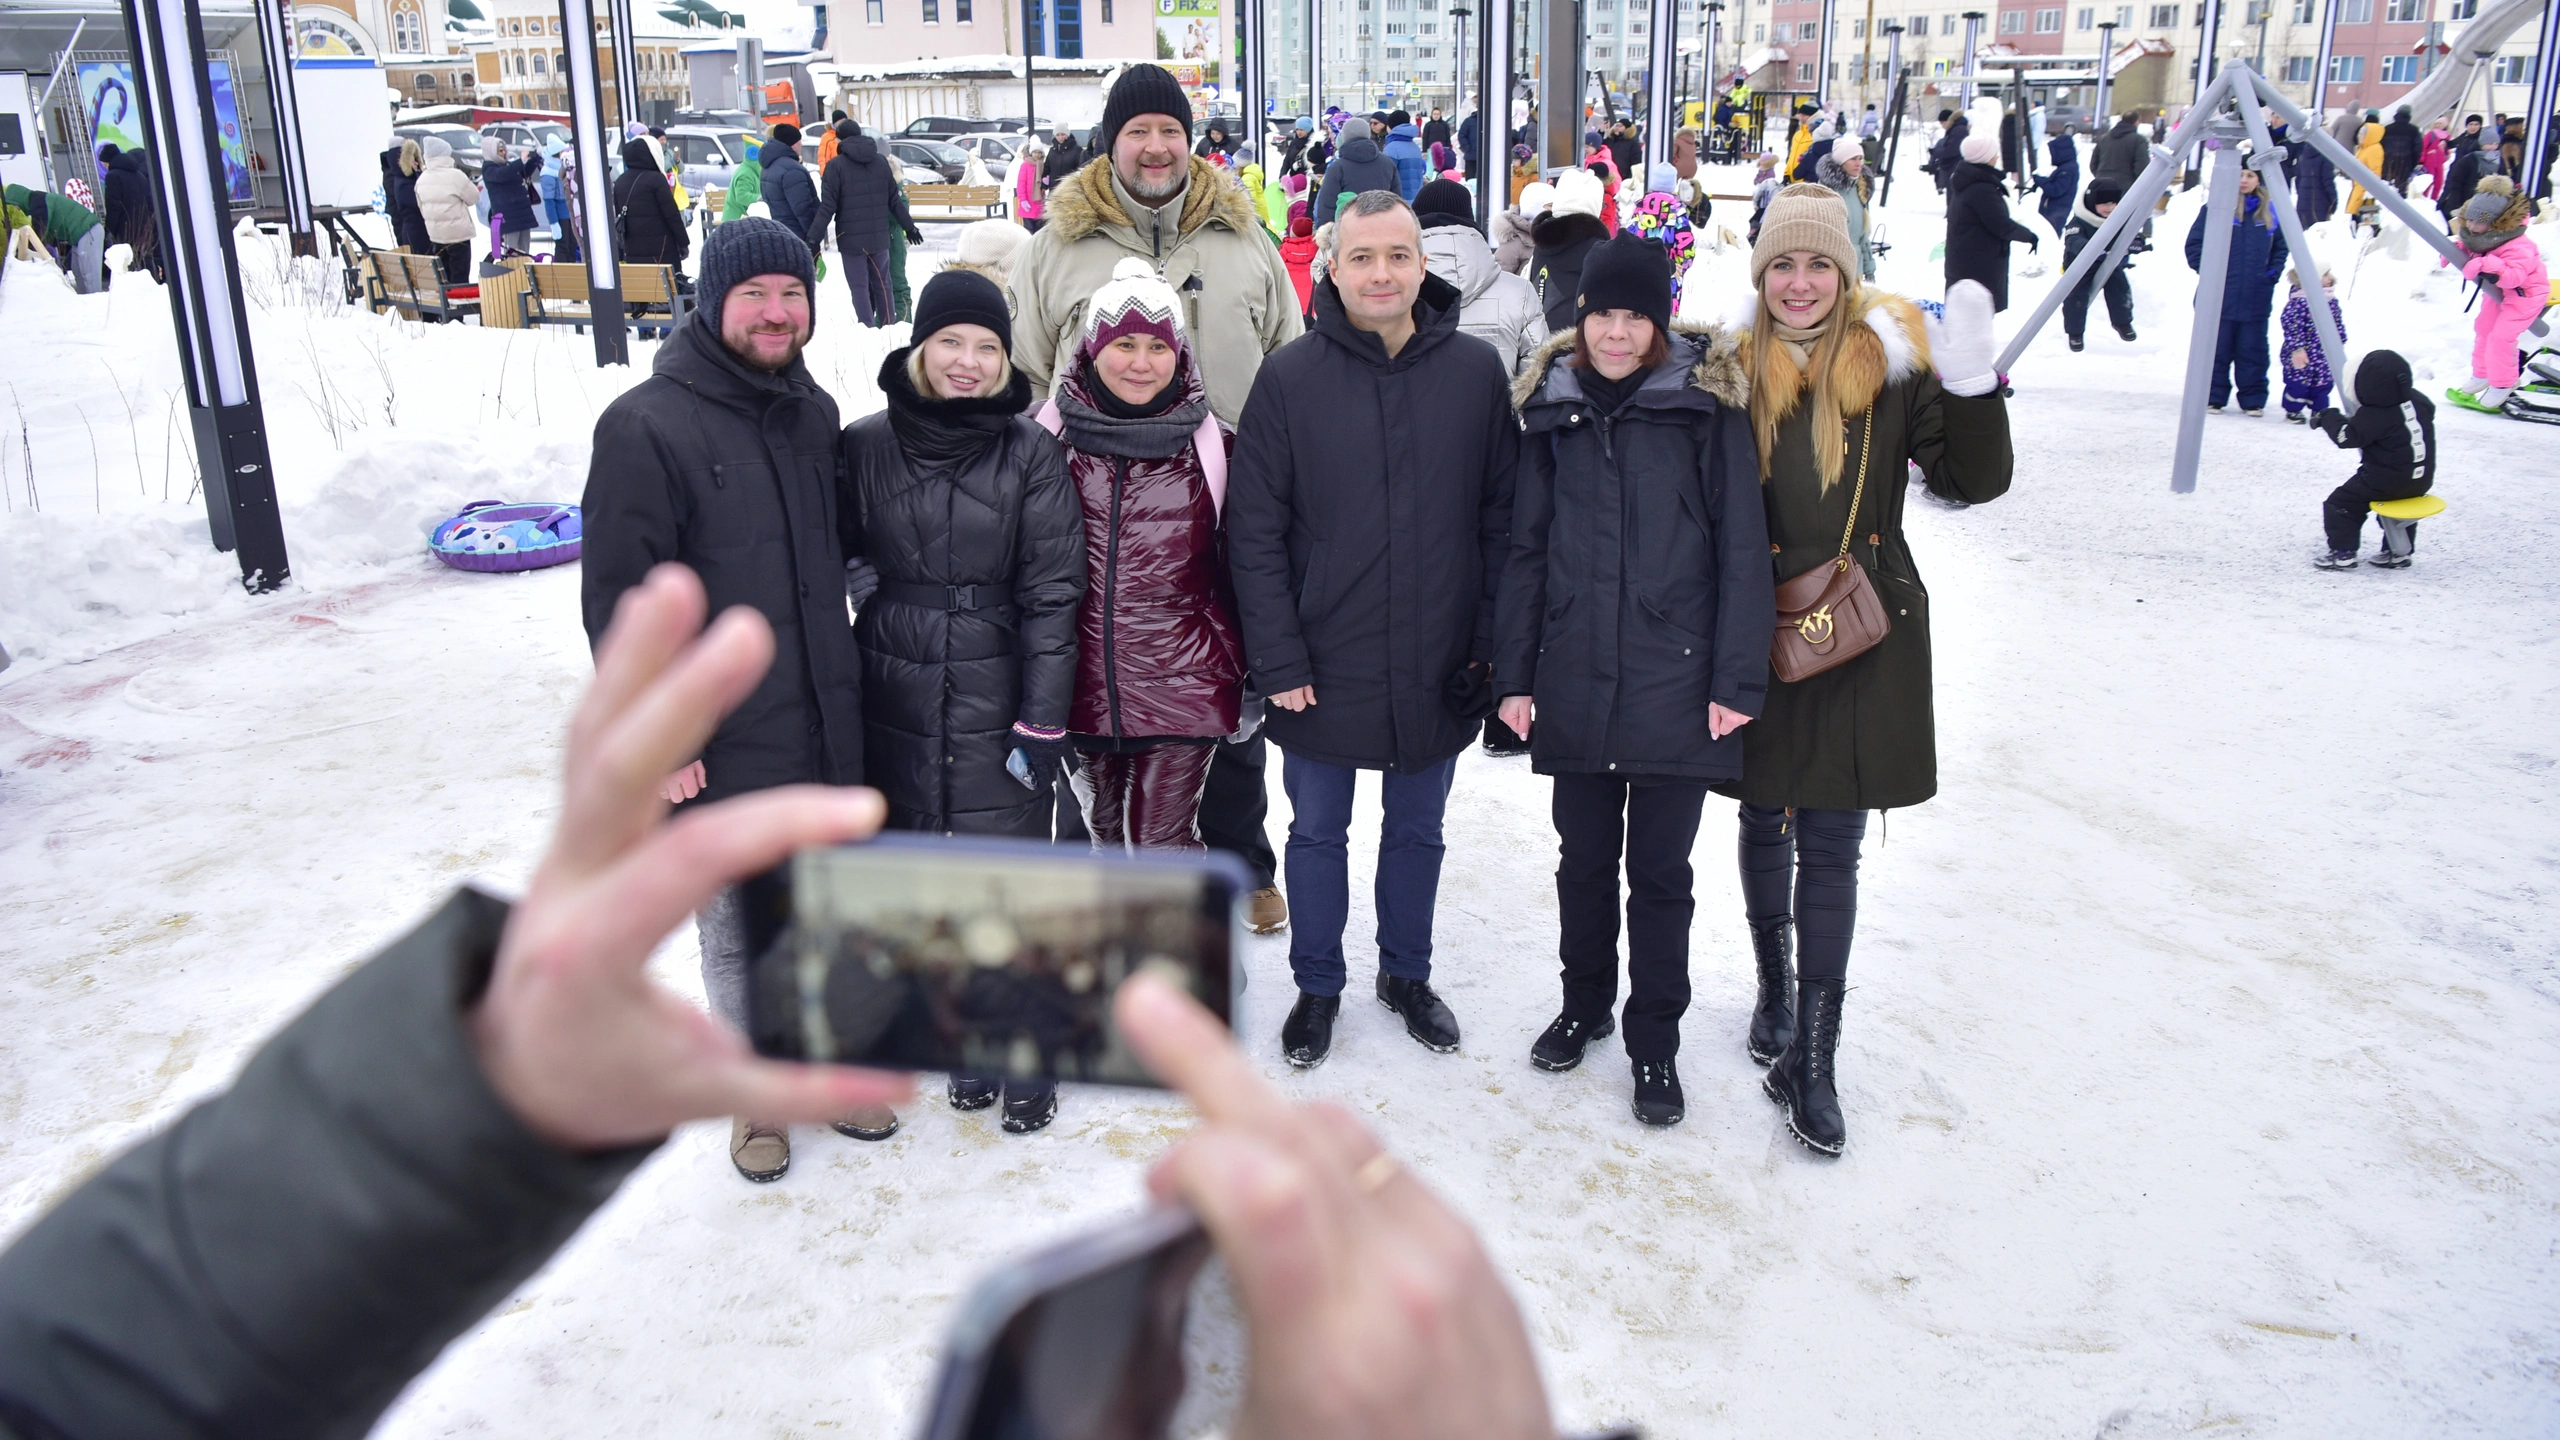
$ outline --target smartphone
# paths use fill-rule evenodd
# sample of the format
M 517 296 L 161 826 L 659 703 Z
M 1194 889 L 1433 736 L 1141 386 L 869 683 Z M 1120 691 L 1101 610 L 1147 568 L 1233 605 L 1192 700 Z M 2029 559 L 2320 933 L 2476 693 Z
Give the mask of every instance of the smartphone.
M 1116 990 L 1131 974 L 1159 973 L 1230 1024 L 1241 977 L 1241 899 L 1251 888 L 1241 864 L 1210 852 L 1106 854 L 1027 841 L 894 835 L 862 844 L 804 850 L 788 864 L 784 885 L 749 887 L 749 1032 L 758 1053 L 781 1058 L 1014 1079 L 1157 1085 L 1117 1033 L 1110 1009 Z
M 1158 1207 L 1007 1263 L 978 1286 L 961 1307 L 932 1395 L 923 1440 L 1157 1440 L 1166 1433 L 1185 1390 L 1182 1340 L 1191 1286 L 1212 1247 L 1187 1208 Z

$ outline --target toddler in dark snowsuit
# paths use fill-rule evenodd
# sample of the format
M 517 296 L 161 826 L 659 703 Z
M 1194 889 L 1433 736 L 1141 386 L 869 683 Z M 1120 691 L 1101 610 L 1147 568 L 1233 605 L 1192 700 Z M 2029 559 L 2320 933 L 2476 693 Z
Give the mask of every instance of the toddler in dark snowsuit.
M 2410 364 L 2392 349 L 2369 352 L 2357 367 L 2353 392 L 2360 407 L 2352 418 L 2333 408 L 2322 410 L 2312 421 L 2340 447 L 2359 450 L 2361 464 L 2345 483 L 2328 496 L 2322 507 L 2328 550 L 2314 562 L 2325 570 L 2356 567 L 2360 533 L 2373 501 L 2412 498 L 2430 491 L 2437 461 L 2433 402 L 2415 390 Z M 2387 548 L 2371 562 L 2382 568 L 2403 568 L 2410 562 L 2407 556 L 2393 556 Z M 2413 553 L 2415 521 L 2407 524 Z
M 2288 421 L 2302 423 L 2329 406 L 2334 378 L 2319 338 L 2308 292 L 2304 287 L 2298 266 L 2291 272 L 2292 293 L 2281 315 L 2283 396 L 2283 408 Z M 2324 270 L 2320 280 L 2343 347 L 2346 337 L 2342 314 L 2329 274 Z

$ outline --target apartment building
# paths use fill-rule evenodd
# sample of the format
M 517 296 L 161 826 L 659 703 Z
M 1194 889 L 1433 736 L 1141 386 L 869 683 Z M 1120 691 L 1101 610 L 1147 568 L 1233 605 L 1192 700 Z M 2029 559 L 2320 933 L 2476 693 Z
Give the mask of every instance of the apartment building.
M 486 0 L 492 34 L 472 46 L 477 95 L 457 98 L 493 106 L 565 113 L 569 103 L 559 8 L 536 0 Z M 635 53 L 643 102 L 664 100 L 680 106 L 690 102 L 688 67 L 679 53 L 684 46 L 702 39 L 704 32 L 644 18 L 635 24 Z M 619 103 L 613 44 L 603 18 L 597 19 L 594 45 L 608 113 L 618 113 Z

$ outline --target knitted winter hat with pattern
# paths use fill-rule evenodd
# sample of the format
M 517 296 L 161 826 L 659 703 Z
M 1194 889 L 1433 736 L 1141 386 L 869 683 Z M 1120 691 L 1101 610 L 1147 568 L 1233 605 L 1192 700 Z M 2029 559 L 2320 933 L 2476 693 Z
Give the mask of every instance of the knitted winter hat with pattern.
M 1860 270 L 1859 256 L 1849 233 L 1845 203 L 1836 191 L 1819 184 L 1799 183 L 1787 185 L 1771 201 L 1763 215 L 1761 233 L 1751 252 L 1751 275 L 1756 289 L 1766 269 L 1778 256 L 1795 251 L 1810 251 L 1827 257 L 1842 271 L 1854 276 Z
M 1087 306 L 1083 336 L 1078 350 L 1079 358 L 1090 356 L 1127 334 L 1152 334 L 1178 351 L 1186 347 L 1186 331 L 1179 299 L 1146 259 L 1129 255 L 1116 263 L 1110 280 L 1097 290 Z
M 782 223 L 758 216 L 744 216 L 715 228 L 703 247 L 698 276 L 698 313 L 715 334 L 720 330 L 724 302 L 732 289 L 754 277 L 772 274 L 792 275 L 807 285 L 815 286 L 814 259 L 806 242 Z M 811 305 L 811 321 L 814 329 L 815 305 Z
M 2465 224 L 2459 228 L 2458 240 L 2474 253 L 2487 253 L 2503 246 L 2520 234 L 2530 217 L 2530 204 L 2517 196 L 2514 181 L 2505 175 L 2491 175 L 2480 179 L 2474 194 L 2463 206 L 2460 213 Z M 2473 233 L 2468 227 L 2472 222 L 2488 227 L 2486 233 Z
M 1094 145 L 1103 153 L 1110 154 L 1122 129 L 1138 116 L 1158 114 L 1174 117 L 1187 132 L 1192 128 L 1193 114 L 1188 97 L 1177 80 L 1166 70 L 1152 63 L 1129 66 L 1114 85 L 1106 102 L 1101 122 L 1094 132 Z

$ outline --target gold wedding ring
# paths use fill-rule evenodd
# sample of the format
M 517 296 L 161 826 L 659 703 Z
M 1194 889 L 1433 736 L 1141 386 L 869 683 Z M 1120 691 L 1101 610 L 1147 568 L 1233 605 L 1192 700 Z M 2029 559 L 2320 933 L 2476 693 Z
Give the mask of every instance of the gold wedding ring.
M 1382 1151 L 1368 1160 L 1356 1170 L 1353 1177 L 1356 1188 L 1363 1194 L 1374 1194 L 1395 1177 L 1399 1167 L 1391 1155 Z

